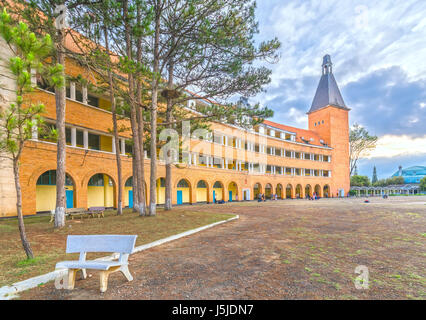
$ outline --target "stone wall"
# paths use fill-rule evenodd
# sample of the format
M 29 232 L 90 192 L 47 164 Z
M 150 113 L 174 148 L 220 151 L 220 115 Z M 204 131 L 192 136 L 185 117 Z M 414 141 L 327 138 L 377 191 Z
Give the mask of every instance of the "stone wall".
M 0 217 L 14 215 L 16 215 L 16 195 L 13 176 L 12 161 L 8 158 L 6 154 L 0 151 Z M 15 83 L 12 77 L 12 75 L 8 67 L 9 60 L 12 55 L 12 52 L 4 40 L 0 36 L 0 109 L 2 110 L 9 105 L 9 103 L 15 99 Z

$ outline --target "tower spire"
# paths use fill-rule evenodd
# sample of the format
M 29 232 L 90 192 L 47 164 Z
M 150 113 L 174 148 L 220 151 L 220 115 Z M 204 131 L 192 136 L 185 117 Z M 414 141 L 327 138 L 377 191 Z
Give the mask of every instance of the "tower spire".
M 339 89 L 333 74 L 332 69 L 332 64 L 330 55 L 326 54 L 323 58 L 322 71 L 322 75 L 319 83 L 310 109 L 308 113 L 313 112 L 328 106 L 332 106 L 344 109 L 349 110 L 346 106 Z
M 332 73 L 332 64 L 330 55 L 326 54 L 323 58 L 322 71 L 324 72 L 322 73 L 323 75 L 327 74 Z

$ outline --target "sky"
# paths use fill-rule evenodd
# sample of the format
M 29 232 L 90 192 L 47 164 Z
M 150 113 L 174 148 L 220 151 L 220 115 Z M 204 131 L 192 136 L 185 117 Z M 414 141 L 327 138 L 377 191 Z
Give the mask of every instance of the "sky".
M 379 178 L 389 177 L 398 170 L 398 166 L 426 165 L 426 1 L 422 0 L 351 1 L 313 0 L 258 0 L 256 13 L 259 24 L 259 33 L 256 38 L 258 42 L 277 37 L 281 43 L 279 62 L 269 67 L 273 70 L 272 79 L 265 91 L 249 101 L 258 102 L 274 110 L 274 116 L 271 120 L 306 129 L 308 125 L 306 113 L 310 108 L 321 74 L 322 56 L 330 53 L 333 64 L 333 72 L 346 104 L 351 110 L 349 116 L 350 125 L 358 123 L 366 128 L 370 134 L 379 136 L 378 147 L 366 158 L 361 160 L 358 166 L 358 174 L 371 176 L 375 164 Z

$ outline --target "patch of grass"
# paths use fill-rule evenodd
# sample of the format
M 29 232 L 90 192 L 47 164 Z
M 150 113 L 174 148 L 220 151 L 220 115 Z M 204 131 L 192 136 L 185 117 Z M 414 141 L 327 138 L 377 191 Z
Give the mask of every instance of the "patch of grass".
M 309 272 L 313 272 L 311 271 L 313 270 L 307 267 L 303 268 L 305 269 L 305 271 Z
M 392 278 L 398 279 L 401 279 L 401 275 L 395 274 L 390 276 Z
M 42 260 L 42 258 L 40 257 L 35 257 L 31 259 L 27 259 L 19 261 L 16 264 L 17 267 L 24 267 L 33 266 L 39 264 Z
M 13 226 L 5 224 L 0 224 L 0 232 L 11 232 L 16 231 L 16 228 Z

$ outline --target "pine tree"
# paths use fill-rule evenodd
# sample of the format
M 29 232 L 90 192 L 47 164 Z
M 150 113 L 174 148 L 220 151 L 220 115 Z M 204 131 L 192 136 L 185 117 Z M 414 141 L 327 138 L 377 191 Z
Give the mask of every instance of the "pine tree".
M 56 65 L 48 68 L 42 63 L 52 52 L 53 48 L 51 39 L 48 34 L 41 39 L 36 37 L 35 33 L 31 32 L 26 24 L 22 22 L 16 23 L 12 20 L 10 15 L 4 10 L 0 16 L 0 35 L 4 38 L 8 45 L 14 56 L 7 62 L 10 67 L 16 86 L 16 102 L 11 103 L 9 107 L 0 111 L 0 150 L 4 151 L 12 161 L 17 199 L 17 206 L 18 224 L 20 232 L 21 241 L 28 259 L 34 258 L 33 252 L 26 235 L 22 209 L 22 194 L 21 190 L 19 169 L 20 165 L 20 159 L 25 142 L 30 139 L 35 128 L 41 129 L 43 121 L 40 115 L 44 112 L 44 105 L 31 102 L 32 94 L 36 88 L 31 79 L 31 74 L 35 71 L 45 74 L 47 79 L 51 81 L 51 86 L 63 82 L 61 75 L 63 69 L 62 65 Z
M 375 165 L 373 169 L 372 184 L 374 184 L 378 181 L 376 167 Z

